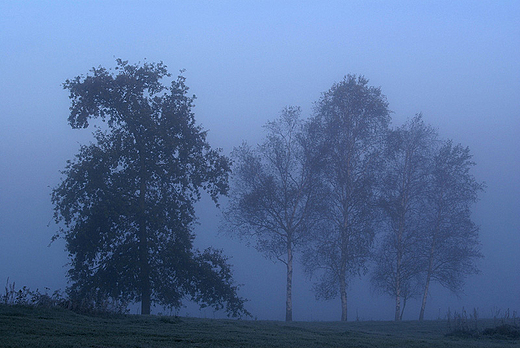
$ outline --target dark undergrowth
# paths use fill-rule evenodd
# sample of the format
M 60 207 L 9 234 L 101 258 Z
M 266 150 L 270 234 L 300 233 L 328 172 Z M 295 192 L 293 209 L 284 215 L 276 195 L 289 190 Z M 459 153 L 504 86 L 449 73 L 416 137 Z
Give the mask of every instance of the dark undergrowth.
M 14 282 L 10 283 L 8 277 L 5 287 L 4 293 L 0 298 L 0 303 L 6 305 L 45 308 L 62 308 L 70 310 L 77 313 L 102 316 L 128 314 L 127 303 L 120 301 L 101 297 L 94 292 L 80 298 L 76 298 L 60 290 L 49 293 L 50 289 L 46 287 L 42 292 L 38 289 L 32 290 L 25 286 L 17 290 Z
M 496 312 L 492 320 L 483 321 L 479 319 L 478 310 L 474 309 L 472 314 L 468 314 L 464 308 L 459 312 L 455 311 L 452 315 L 448 309 L 447 320 L 448 332 L 445 336 L 452 337 L 476 339 L 481 338 L 487 338 L 503 340 L 520 340 L 520 320 L 514 311 L 511 315 L 509 310 L 505 311 L 501 317 L 499 311 Z M 492 321 L 492 326 L 489 325 Z

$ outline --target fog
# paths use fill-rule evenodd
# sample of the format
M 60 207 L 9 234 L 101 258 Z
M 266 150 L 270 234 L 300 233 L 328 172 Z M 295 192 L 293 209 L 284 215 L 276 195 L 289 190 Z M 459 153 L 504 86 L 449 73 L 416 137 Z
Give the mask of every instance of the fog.
M 90 130 L 72 130 L 67 123 L 69 103 L 68 94 L 60 85 L 67 79 L 86 73 L 94 66 L 114 67 L 116 57 L 134 63 L 163 61 L 174 75 L 182 68 L 191 92 L 196 95 L 195 120 L 209 131 L 208 142 L 227 154 L 244 140 L 253 145 L 264 137 L 263 124 L 277 117 L 284 106 L 301 105 L 303 116 L 310 116 L 320 95 L 349 73 L 364 75 L 387 96 L 394 126 L 422 111 L 425 121 L 438 129 L 441 136 L 470 147 L 476 163 L 474 173 L 478 181 L 485 181 L 488 187 L 473 210 L 474 221 L 479 225 L 484 258 L 478 262 L 482 273 L 468 278 L 463 293 L 458 296 L 436 285 L 432 288 L 426 309 L 427 320 L 445 316 L 447 309 L 478 308 L 482 316 L 490 316 L 498 310 L 520 311 L 520 1 L 341 1 L 315 2 L 282 1 L 97 1 L 81 2 L 59 1 L 0 1 L 0 286 L 9 278 L 19 287 L 62 289 L 66 288 L 67 253 L 61 240 L 48 245 L 57 228 L 52 219 L 51 188 L 57 185 L 66 163 L 90 137 Z M 239 293 L 250 300 L 245 307 L 258 319 L 284 320 L 285 313 L 285 265 L 271 262 L 244 243 L 217 233 L 221 215 L 208 198 L 197 204 L 199 223 L 196 227 L 196 247 L 217 246 L 232 258 L 237 283 L 243 284 Z M 313 299 L 312 284 L 296 262 L 293 291 L 294 320 L 340 320 L 340 299 L 324 302 Z M 354 279 L 349 288 L 349 319 L 392 320 L 394 300 L 373 291 L 366 277 Z M 179 311 L 180 315 L 215 317 L 220 314 L 190 306 Z M 414 300 L 409 302 L 403 319 L 418 319 L 420 303 Z

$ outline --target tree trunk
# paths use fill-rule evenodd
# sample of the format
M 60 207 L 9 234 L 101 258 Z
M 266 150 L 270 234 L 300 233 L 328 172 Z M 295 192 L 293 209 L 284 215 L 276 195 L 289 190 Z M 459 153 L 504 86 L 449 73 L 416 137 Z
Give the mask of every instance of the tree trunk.
M 428 272 L 427 278 L 426 280 L 424 292 L 422 302 L 419 319 L 419 321 L 422 321 L 424 319 L 424 315 L 426 303 L 428 292 L 430 280 L 430 272 Z
M 433 266 L 433 259 L 434 243 L 433 241 L 432 246 L 430 253 L 430 257 L 429 261 L 428 268 L 425 285 L 422 302 L 419 318 L 419 321 L 422 321 L 424 319 L 424 315 L 427 298 L 429 288 L 429 284 L 431 279 L 431 275 Z
M 141 275 L 140 273 L 141 289 L 141 314 L 146 315 L 150 315 L 151 302 L 150 279 L 150 273 L 149 269 L 147 247 L 146 232 L 146 228 L 140 228 L 140 238 L 139 243 L 140 261 L 140 267 Z
M 347 321 L 347 300 L 346 281 L 345 270 L 342 270 L 339 277 L 339 281 L 341 302 L 341 306 L 342 310 L 341 315 L 341 321 Z
M 431 277 L 433 270 L 433 264 L 434 252 L 436 247 L 436 243 L 437 235 L 440 227 L 441 215 L 442 208 L 438 210 L 436 225 L 431 245 L 429 258 L 428 263 L 428 267 L 425 285 L 422 302 L 419 318 L 419 321 L 422 321 L 424 319 L 424 315 L 427 298 Z
M 348 208 L 344 212 L 344 216 L 343 229 L 341 235 L 341 252 L 340 265 L 339 282 L 341 305 L 342 312 L 341 313 L 341 321 L 348 321 L 347 310 L 347 282 L 346 280 L 347 264 L 349 249 L 349 221 Z
M 396 277 L 396 286 L 395 291 L 396 301 L 395 314 L 394 321 L 401 321 L 401 307 L 402 273 L 401 275 L 403 256 L 403 235 L 405 227 L 405 215 L 406 207 L 407 203 L 406 194 L 403 194 L 401 205 L 402 212 L 399 218 L 399 226 L 397 238 L 397 244 Z M 406 185 L 403 183 L 404 187 Z
M 403 303 L 400 316 L 400 321 L 402 321 L 403 316 L 406 305 L 407 299 L 406 295 L 403 299 Z
M 396 294 L 395 303 L 395 311 L 394 320 L 396 321 L 400 321 L 400 313 L 401 309 L 400 302 L 400 294 L 398 293 Z
M 293 266 L 292 243 L 288 242 L 287 245 L 287 274 L 286 297 L 286 321 L 288 322 L 292 321 L 292 282 L 293 270 Z
M 142 286 L 141 293 L 142 291 L 141 298 L 141 315 L 149 315 L 151 311 L 151 293 L 150 288 L 149 269 L 147 259 L 142 257 L 143 252 L 141 250 L 141 288 Z
M 394 320 L 396 321 L 400 321 L 401 315 L 400 317 L 401 307 L 401 293 L 400 274 L 399 270 L 400 266 L 400 261 L 398 257 L 398 263 L 396 277 L 396 291 L 395 296 L 396 294 L 395 301 L 395 313 Z
M 140 164 L 140 173 L 141 177 L 139 199 L 139 255 L 140 271 L 141 293 L 141 315 L 150 315 L 151 302 L 150 275 L 148 253 L 147 233 L 146 218 L 146 172 L 146 164 L 143 155 L 141 155 Z

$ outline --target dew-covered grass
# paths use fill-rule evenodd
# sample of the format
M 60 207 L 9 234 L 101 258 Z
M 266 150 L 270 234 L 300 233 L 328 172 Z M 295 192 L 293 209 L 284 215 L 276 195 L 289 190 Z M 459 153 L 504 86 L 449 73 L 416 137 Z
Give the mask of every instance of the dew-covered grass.
M 399 323 L 383 321 L 343 322 L 298 322 L 288 323 L 276 321 L 232 320 L 158 316 L 110 315 L 86 316 L 63 309 L 0 305 L 0 347 L 90 347 L 94 348 L 117 347 L 293 347 L 301 348 L 314 347 L 520 347 L 520 340 L 497 336 L 482 336 L 477 337 L 455 335 L 445 336 L 448 330 L 447 321 L 407 321 Z M 492 320 L 482 320 L 478 323 L 481 328 L 494 326 Z

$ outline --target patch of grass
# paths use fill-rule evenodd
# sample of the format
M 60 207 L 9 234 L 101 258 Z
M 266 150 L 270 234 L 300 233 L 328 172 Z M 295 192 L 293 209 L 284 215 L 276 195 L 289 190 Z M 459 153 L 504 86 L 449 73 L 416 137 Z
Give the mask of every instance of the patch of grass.
M 79 314 L 62 308 L 52 308 L 8 305 L 0 305 L 0 347 L 47 347 L 92 348 L 133 347 L 137 348 L 162 347 L 353 347 L 520 347 L 520 342 L 493 335 L 476 338 L 470 337 L 446 337 L 446 321 L 403 322 L 399 323 L 378 321 L 362 322 L 292 322 L 211 319 L 159 316 L 139 316 L 133 315 L 91 316 Z M 493 323 L 491 319 L 489 322 L 482 321 L 482 327 L 490 327 Z

